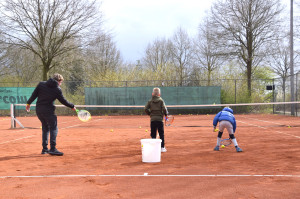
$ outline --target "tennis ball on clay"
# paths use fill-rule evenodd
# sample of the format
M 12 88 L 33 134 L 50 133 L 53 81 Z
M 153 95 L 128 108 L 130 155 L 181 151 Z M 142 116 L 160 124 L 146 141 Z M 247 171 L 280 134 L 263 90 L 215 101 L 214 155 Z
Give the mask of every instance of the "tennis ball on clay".
M 42 126 L 39 127 L 42 128 Z
M 148 132 L 147 128 L 145 131 L 146 132 Z
M 288 128 L 290 128 L 292 127 L 288 125 Z
M 225 148 L 225 146 L 223 145 L 221 145 L 221 148 Z
M 110 132 L 113 132 L 115 130 L 111 129 Z

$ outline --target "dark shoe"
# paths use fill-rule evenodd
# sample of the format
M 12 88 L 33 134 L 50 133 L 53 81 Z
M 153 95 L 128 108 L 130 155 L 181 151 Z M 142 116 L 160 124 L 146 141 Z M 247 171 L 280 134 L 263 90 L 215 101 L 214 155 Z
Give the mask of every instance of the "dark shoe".
M 214 151 L 219 151 L 219 146 L 216 146 L 214 149 Z
M 63 152 L 58 151 L 56 148 L 54 149 L 50 149 L 49 153 L 50 155 L 63 156 Z
M 41 155 L 42 154 L 48 154 L 49 152 L 49 150 L 47 149 L 42 149 Z
M 243 150 L 241 148 L 237 147 L 236 146 L 236 151 L 239 152 L 243 152 Z

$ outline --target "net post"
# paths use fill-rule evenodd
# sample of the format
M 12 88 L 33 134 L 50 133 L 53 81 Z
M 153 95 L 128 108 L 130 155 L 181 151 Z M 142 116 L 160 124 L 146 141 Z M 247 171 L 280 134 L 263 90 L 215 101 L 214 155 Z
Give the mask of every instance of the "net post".
M 12 129 L 16 128 L 16 123 L 17 123 L 21 126 L 19 127 L 25 128 L 15 117 L 15 105 L 13 104 L 12 103 L 10 109 L 11 107 L 11 127 Z
M 11 127 L 13 130 L 16 126 L 16 124 L 14 116 L 14 111 L 15 113 L 14 108 L 15 110 L 14 104 L 11 104 L 10 107 L 11 123 Z

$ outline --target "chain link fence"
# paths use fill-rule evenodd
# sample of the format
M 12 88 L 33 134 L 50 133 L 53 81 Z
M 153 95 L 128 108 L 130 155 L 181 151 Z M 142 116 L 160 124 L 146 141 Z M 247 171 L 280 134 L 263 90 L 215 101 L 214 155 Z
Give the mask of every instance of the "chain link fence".
M 108 88 L 129 87 L 186 87 L 209 86 L 221 86 L 221 104 L 228 104 L 251 103 L 285 102 L 291 102 L 291 84 L 290 77 L 285 78 L 263 79 L 251 79 L 251 98 L 248 94 L 248 88 L 249 82 L 245 79 L 217 79 L 209 81 L 201 80 L 186 80 L 182 81 L 168 80 L 123 81 L 64 81 L 61 87 L 64 95 L 67 100 L 77 105 L 85 105 L 85 88 L 90 87 L 88 88 L 104 87 Z M 293 108 L 295 111 L 295 115 L 299 115 L 300 106 L 295 104 L 293 105 L 272 105 L 271 112 L 290 115 Z M 40 82 L 0 82 L 0 88 L 9 87 L 35 87 Z M 295 74 L 294 79 L 294 87 L 295 101 L 298 101 L 300 97 L 300 79 L 299 74 Z M 261 109 L 257 107 L 251 107 L 251 112 L 256 109 Z M 268 107 L 268 113 L 271 110 Z M 234 109 L 238 109 L 235 106 Z M 163 98 L 164 93 L 162 93 Z M 7 114 L 7 112 L 3 111 Z

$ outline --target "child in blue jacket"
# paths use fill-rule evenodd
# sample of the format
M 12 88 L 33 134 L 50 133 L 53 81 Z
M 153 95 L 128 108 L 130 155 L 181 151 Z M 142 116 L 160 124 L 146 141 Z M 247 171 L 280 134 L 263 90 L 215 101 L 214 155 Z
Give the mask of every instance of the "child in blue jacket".
M 215 151 L 219 151 L 220 144 L 222 136 L 224 129 L 227 129 L 230 138 L 234 144 L 235 147 L 237 152 L 242 152 L 243 150 L 239 147 L 236 139 L 234 135 L 234 134 L 236 130 L 236 122 L 235 118 L 233 114 L 233 110 L 231 108 L 227 107 L 226 107 L 221 111 L 214 117 L 213 124 L 214 129 L 213 130 L 215 133 L 217 124 L 219 123 L 219 131 L 217 139 L 217 144 L 215 148 L 214 149 Z

